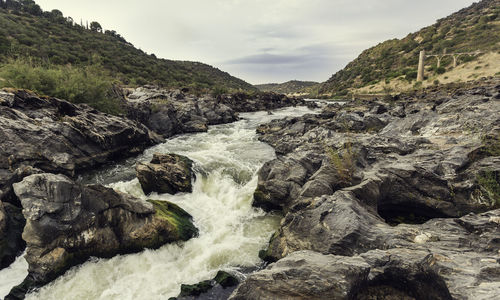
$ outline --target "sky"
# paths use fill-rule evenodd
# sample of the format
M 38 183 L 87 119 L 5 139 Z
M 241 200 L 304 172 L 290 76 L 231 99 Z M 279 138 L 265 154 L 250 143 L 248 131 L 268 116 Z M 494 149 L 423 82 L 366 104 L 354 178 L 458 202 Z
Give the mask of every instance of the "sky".
M 355 58 L 364 50 L 388 39 L 405 37 L 409 33 L 432 24 L 437 20 L 472 4 L 474 0 L 139 0 L 34 0 L 45 10 L 60 9 L 65 16 L 71 16 L 76 22 L 98 21 L 104 29 L 115 30 L 138 48 L 165 59 L 197 61 L 209 64 L 253 84 L 298 80 L 325 81 L 333 74 Z

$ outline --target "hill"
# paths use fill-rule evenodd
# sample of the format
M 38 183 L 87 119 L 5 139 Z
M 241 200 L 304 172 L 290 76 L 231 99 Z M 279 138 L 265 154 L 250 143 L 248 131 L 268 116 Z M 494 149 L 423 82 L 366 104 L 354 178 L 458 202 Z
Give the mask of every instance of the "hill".
M 500 0 L 483 0 L 438 21 L 433 25 L 424 28 L 401 39 L 392 39 L 364 51 L 353 61 L 348 64 L 344 69 L 336 73 L 327 81 L 321 84 L 318 93 L 326 95 L 346 95 L 350 89 L 356 89 L 379 83 L 388 83 L 394 80 L 405 81 L 411 83 L 416 77 L 420 50 L 426 50 L 427 54 L 456 53 L 461 53 L 477 51 L 497 53 L 500 49 Z M 427 69 L 433 74 L 440 74 L 445 73 L 453 69 L 453 57 L 447 56 L 442 59 L 439 69 L 437 65 L 437 60 L 433 58 L 427 58 Z M 478 60 L 479 55 L 461 55 L 458 59 L 458 64 L 470 61 Z
M 254 85 L 256 87 L 260 90 L 266 92 L 274 92 L 284 94 L 288 94 L 301 93 L 305 89 L 314 86 L 318 84 L 317 82 L 292 80 L 281 84 L 275 83 L 264 84 Z
M 246 82 L 218 69 L 203 63 L 162 59 L 136 48 L 115 31 L 109 30 L 103 31 L 99 23 L 91 22 L 90 27 L 75 23 L 71 17 L 64 17 L 62 12 L 56 9 L 49 12 L 43 11 L 33 0 L 0 0 L 0 63 L 6 64 L 12 59 L 29 57 L 30 61 L 34 61 L 46 65 L 69 65 L 79 67 L 83 67 L 94 64 L 98 64 L 116 80 L 126 85 L 134 85 L 153 84 L 168 88 L 187 87 L 197 90 L 211 90 L 215 89 L 234 90 L 256 90 L 253 86 Z

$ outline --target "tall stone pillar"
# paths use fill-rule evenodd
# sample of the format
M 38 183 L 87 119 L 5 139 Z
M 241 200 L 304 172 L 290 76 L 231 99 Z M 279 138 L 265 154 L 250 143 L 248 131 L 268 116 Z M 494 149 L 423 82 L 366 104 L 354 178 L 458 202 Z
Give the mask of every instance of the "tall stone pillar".
M 425 56 L 425 50 L 421 50 L 423 51 L 420 51 L 419 61 L 417 77 L 417 81 L 423 81 L 424 79 L 424 74 Z

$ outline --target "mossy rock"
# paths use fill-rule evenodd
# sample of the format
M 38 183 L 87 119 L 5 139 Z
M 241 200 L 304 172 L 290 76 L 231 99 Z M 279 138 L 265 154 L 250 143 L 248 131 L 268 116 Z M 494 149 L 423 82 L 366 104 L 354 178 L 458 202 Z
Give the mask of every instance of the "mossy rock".
M 186 241 L 198 235 L 198 230 L 192 222 L 192 216 L 184 210 L 177 205 L 167 201 L 152 200 L 148 200 L 148 202 L 152 203 L 156 212 L 155 217 L 168 221 L 174 228 L 174 234 L 176 240 L 181 240 Z
M 194 296 L 198 296 L 209 291 L 211 289 L 218 285 L 222 286 L 224 288 L 232 287 L 239 284 L 239 280 L 234 276 L 227 272 L 223 271 L 218 271 L 217 275 L 211 280 L 206 280 L 193 285 L 181 284 L 181 292 L 178 297 L 180 298 L 185 297 Z
M 198 296 L 203 293 L 207 292 L 209 290 L 213 287 L 211 280 L 206 280 L 192 285 L 182 284 L 181 287 L 181 292 L 178 297 L 194 296 Z
M 218 271 L 218 272 L 214 279 L 216 283 L 220 284 L 223 288 L 235 286 L 239 284 L 239 280 L 234 276 L 227 272 L 223 271 Z
M 261 259 L 267 263 L 273 263 L 277 261 L 279 259 L 274 256 L 273 255 L 272 247 L 274 239 L 276 239 L 278 236 L 278 232 L 275 232 L 271 237 L 267 248 L 266 249 L 260 250 L 258 255 L 260 259 Z

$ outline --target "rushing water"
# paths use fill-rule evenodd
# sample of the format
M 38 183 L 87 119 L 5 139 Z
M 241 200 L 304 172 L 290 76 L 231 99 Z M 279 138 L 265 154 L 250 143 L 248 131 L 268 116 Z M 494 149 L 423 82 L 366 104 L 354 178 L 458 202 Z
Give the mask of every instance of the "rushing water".
M 165 245 L 157 250 L 146 250 L 137 254 L 119 256 L 109 259 L 93 259 L 80 266 L 74 267 L 56 280 L 36 292 L 27 295 L 27 299 L 167 299 L 178 294 L 182 283 L 191 284 L 214 277 L 217 271 L 222 269 L 236 271 L 258 267 L 261 263 L 257 252 L 266 246 L 270 236 L 278 227 L 279 217 L 270 215 L 251 207 L 252 196 L 257 184 L 257 170 L 267 161 L 275 157 L 273 148 L 258 141 L 255 129 L 260 124 L 278 118 L 302 115 L 313 111 L 303 107 L 276 110 L 273 115 L 263 112 L 241 114 L 242 119 L 236 123 L 212 126 L 207 133 L 182 135 L 147 150 L 140 156 L 80 179 L 84 182 L 98 182 L 140 198 L 166 200 L 176 203 L 191 214 L 200 233 L 198 237 L 183 243 Z M 138 161 L 149 161 L 153 153 L 180 153 L 194 159 L 197 176 L 193 186 L 193 192 L 174 195 L 156 194 L 145 196 L 135 175 L 134 165 Z M 27 273 L 27 264 L 21 256 L 11 267 L 0 272 L 0 297 L 8 293 L 11 287 L 21 282 Z

